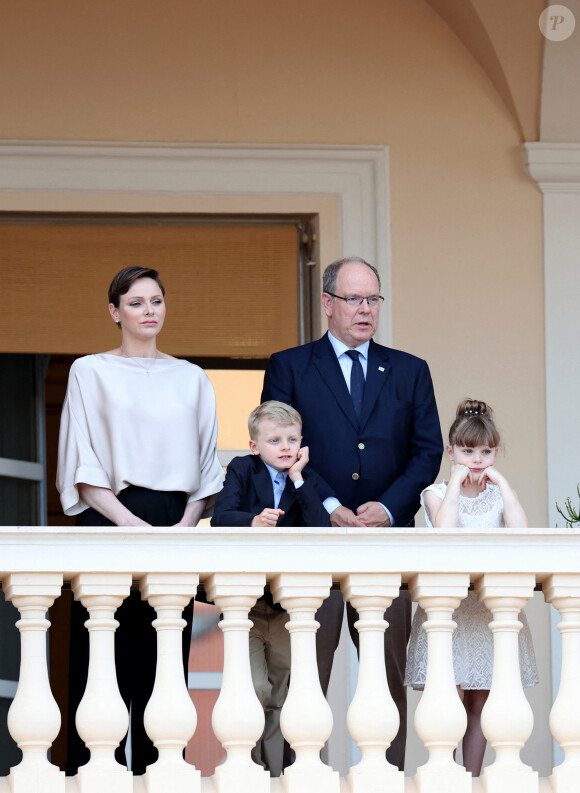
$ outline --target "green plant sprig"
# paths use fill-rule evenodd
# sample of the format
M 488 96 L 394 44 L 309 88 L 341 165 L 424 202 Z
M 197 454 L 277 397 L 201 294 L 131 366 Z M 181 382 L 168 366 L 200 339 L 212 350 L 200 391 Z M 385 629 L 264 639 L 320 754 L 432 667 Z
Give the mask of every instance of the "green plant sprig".
M 557 512 L 566 520 L 566 524 L 569 529 L 576 525 L 580 525 L 580 502 L 578 509 L 575 510 L 569 497 L 568 497 L 564 504 L 565 511 L 556 503 Z M 580 500 L 580 483 L 577 487 L 578 496 Z

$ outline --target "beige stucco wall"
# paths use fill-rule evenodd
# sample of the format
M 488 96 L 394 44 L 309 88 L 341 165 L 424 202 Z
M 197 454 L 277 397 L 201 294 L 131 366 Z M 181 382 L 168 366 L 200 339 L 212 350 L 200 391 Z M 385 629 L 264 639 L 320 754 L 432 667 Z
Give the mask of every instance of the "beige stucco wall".
M 444 429 L 449 425 L 457 401 L 468 394 L 488 400 L 496 409 L 507 449 L 503 467 L 514 482 L 528 510 L 532 526 L 546 523 L 541 195 L 521 170 L 518 127 L 479 65 L 430 6 L 420 0 L 376 0 L 275 3 L 266 0 L 164 1 L 77 3 L 67 0 L 28 4 L 5 0 L 0 35 L 0 138 L 7 139 L 378 144 L 390 146 L 393 326 L 394 344 L 430 360 Z

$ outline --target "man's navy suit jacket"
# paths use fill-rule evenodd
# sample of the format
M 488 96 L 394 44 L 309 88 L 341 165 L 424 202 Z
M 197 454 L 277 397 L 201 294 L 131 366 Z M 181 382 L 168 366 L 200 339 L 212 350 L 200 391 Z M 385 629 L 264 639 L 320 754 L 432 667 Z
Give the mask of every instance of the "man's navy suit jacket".
M 223 489 L 217 495 L 211 522 L 211 526 L 250 526 L 253 518 L 265 508 L 274 508 L 274 500 L 272 480 L 269 472 L 259 455 L 248 455 L 234 458 L 228 466 Z M 315 472 L 306 467 L 302 473 L 304 484 L 298 489 L 287 476 L 286 485 L 281 497 L 279 508 L 286 513 L 278 518 L 277 526 L 297 527 L 302 526 L 330 526 L 329 516 L 323 505 L 317 491 L 318 478 Z
M 431 377 L 426 362 L 407 353 L 370 342 L 362 411 L 360 422 L 355 415 L 352 400 L 335 352 L 326 334 L 320 340 L 271 355 L 265 376 L 262 401 L 275 399 L 294 406 L 301 414 L 303 422 L 303 444 L 309 446 L 311 465 L 329 486 L 330 490 L 321 483 L 319 489 L 322 499 L 334 494 L 347 507 L 354 511 L 366 501 L 379 501 L 391 511 L 396 527 L 411 524 L 420 504 L 419 497 L 423 489 L 435 481 L 439 470 L 443 448 L 439 421 Z

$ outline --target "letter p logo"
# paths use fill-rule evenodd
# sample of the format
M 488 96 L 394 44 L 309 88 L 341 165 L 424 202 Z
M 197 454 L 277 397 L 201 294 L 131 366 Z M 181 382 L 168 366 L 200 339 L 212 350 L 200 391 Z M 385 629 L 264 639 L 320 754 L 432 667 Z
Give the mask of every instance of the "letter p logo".
M 575 17 L 572 11 L 564 5 L 549 5 L 542 13 L 539 18 L 539 26 L 544 37 L 553 42 L 560 42 L 566 40 L 573 34 L 575 27 Z

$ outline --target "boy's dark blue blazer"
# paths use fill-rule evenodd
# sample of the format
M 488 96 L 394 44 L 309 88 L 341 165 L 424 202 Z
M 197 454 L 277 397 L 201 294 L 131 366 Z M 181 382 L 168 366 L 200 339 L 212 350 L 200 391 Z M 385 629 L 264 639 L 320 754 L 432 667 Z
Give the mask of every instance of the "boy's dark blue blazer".
M 274 500 L 272 480 L 269 472 L 259 455 L 249 455 L 233 458 L 228 466 L 223 489 L 216 498 L 211 525 L 223 527 L 234 526 L 250 526 L 253 518 L 265 508 L 274 508 Z M 306 466 L 302 473 L 304 484 L 297 489 L 289 476 L 278 507 L 285 512 L 277 521 L 277 526 L 295 527 L 308 526 L 330 526 L 329 516 L 322 503 L 317 491 L 318 475 Z

